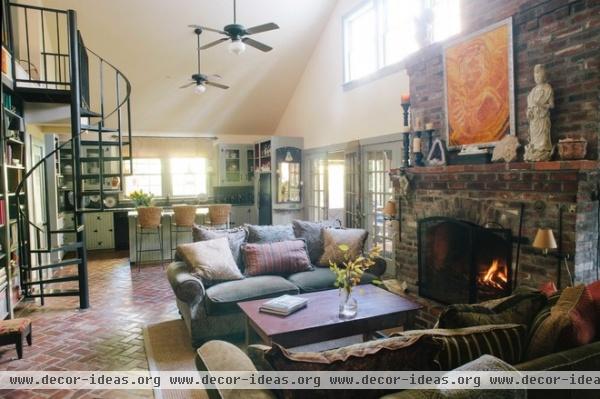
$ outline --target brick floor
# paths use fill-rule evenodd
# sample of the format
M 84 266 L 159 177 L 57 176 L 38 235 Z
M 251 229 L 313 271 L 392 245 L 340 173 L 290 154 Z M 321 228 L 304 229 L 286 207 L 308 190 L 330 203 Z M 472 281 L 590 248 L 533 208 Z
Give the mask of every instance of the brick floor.
M 144 350 L 142 328 L 146 324 L 179 318 L 174 298 L 163 269 L 159 266 L 144 266 L 141 272 L 130 268 L 127 252 L 90 252 L 88 265 L 90 294 L 90 309 L 78 310 L 78 297 L 48 298 L 44 307 L 37 302 L 22 302 L 16 310 L 16 317 L 30 317 L 33 322 L 33 345 L 29 348 L 25 343 L 23 359 L 18 360 L 13 346 L 0 346 L 0 370 L 147 370 L 148 366 Z M 152 391 L 91 391 L 39 390 L 35 391 L 0 391 L 0 398 L 153 398 Z

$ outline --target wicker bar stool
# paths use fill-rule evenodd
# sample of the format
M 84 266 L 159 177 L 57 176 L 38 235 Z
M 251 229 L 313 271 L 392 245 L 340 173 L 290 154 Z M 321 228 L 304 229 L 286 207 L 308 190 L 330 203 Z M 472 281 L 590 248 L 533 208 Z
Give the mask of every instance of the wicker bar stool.
M 232 208 L 231 204 L 221 204 L 217 205 L 209 205 L 208 217 L 211 227 L 216 228 L 229 228 L 230 222 L 230 213 Z
M 158 207 L 142 207 L 137 209 L 138 213 L 136 232 L 136 262 L 138 265 L 138 271 L 141 271 L 142 253 L 147 252 L 160 252 L 161 267 L 164 267 L 163 242 L 163 237 L 161 225 L 162 208 Z M 143 241 L 145 236 L 156 236 L 159 242 L 159 248 L 144 249 Z
M 173 254 L 178 244 L 178 238 L 181 233 L 192 233 L 192 228 L 195 222 L 197 207 L 192 205 L 179 205 L 173 207 L 173 213 L 170 226 L 170 251 L 171 261 L 173 258 Z

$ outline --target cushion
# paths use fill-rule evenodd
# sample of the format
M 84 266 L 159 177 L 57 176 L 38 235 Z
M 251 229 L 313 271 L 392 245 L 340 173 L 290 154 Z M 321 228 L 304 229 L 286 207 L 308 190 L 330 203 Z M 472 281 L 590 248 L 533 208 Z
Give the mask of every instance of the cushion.
M 206 307 L 209 314 L 215 314 L 239 312 L 240 310 L 236 302 L 258 299 L 274 297 L 286 294 L 294 295 L 299 293 L 298 288 L 290 282 L 279 276 L 257 276 L 255 277 L 248 277 L 242 280 L 224 282 L 220 284 L 212 286 L 206 289 Z
M 368 232 L 363 229 L 323 229 L 324 251 L 319 261 L 319 265 L 325 267 L 329 267 L 329 262 L 341 264 L 344 260 L 344 254 L 339 248 L 340 245 L 344 244 L 349 247 L 348 254 L 351 259 L 355 259 L 362 254 L 364 246 L 368 236 Z
M 302 240 L 287 241 L 258 244 L 253 244 L 249 243 L 243 246 L 244 260 L 246 267 L 246 275 L 252 276 L 257 275 L 279 275 L 311 270 L 312 268 L 306 249 L 306 243 Z
M 14 319 L 0 320 L 0 335 L 6 335 L 10 334 L 23 333 L 31 324 L 31 320 L 27 318 L 16 318 Z
M 369 341 L 321 352 L 291 352 L 276 344 L 264 355 L 275 371 L 355 371 L 366 370 L 373 371 L 436 370 L 437 366 L 433 360 L 435 356 L 441 348 L 440 344 L 426 336 L 415 336 L 411 337 L 394 337 L 385 339 Z
M 291 224 L 285 225 L 263 226 L 246 224 L 245 227 L 248 232 L 248 243 L 265 243 L 285 241 L 295 239 L 293 229 Z
M 177 246 L 177 251 L 182 258 L 191 269 L 193 274 L 206 281 L 224 281 L 242 279 L 243 276 L 236 264 L 231 251 L 227 237 L 223 237 L 213 240 L 196 242 L 187 244 L 181 244 Z
M 596 309 L 596 314 L 600 315 L 600 284 L 600 280 L 597 281 L 588 285 L 587 287 L 594 302 L 594 305 Z M 600 338 L 600 316 L 597 317 L 597 323 L 598 321 L 597 328 L 597 338 Z
M 312 264 L 317 265 L 322 255 L 324 250 L 323 229 L 329 227 L 339 227 L 339 222 L 335 221 L 313 222 L 297 220 L 293 220 L 292 224 L 295 237 L 302 239 L 306 242 L 309 255 Z
M 554 282 L 550 281 L 549 281 L 545 283 L 544 283 L 539 286 L 539 290 L 543 293 L 548 297 L 549 297 L 558 291 L 556 286 Z
M 459 328 L 484 325 L 489 324 L 522 324 L 529 326 L 535 316 L 542 308 L 546 303 L 547 299 L 544 294 L 536 290 L 523 290 L 513 295 L 503 298 L 477 304 L 457 304 L 448 306 L 440 315 L 438 322 L 439 328 Z
M 315 268 L 314 270 L 296 273 L 290 275 L 286 278 L 299 288 L 301 292 L 311 292 L 329 289 L 334 289 L 335 275 L 329 268 Z M 379 278 L 371 273 L 365 272 L 361 277 L 360 284 L 367 284 Z
M 555 305 L 549 309 L 544 309 L 543 314 L 538 316 L 534 322 L 527 351 L 527 359 L 532 359 L 559 351 L 587 344 L 593 341 L 596 334 L 597 316 L 592 297 L 588 288 L 580 284 L 579 286 L 565 288 L 556 301 Z
M 246 230 L 242 228 L 231 229 L 227 230 L 220 230 L 208 229 L 195 224 L 192 230 L 193 237 L 193 241 L 205 241 L 223 237 L 227 237 L 232 254 L 239 269 L 243 272 L 244 268 L 242 252 L 241 251 L 241 246 L 245 243 L 247 234 Z
M 442 344 L 442 348 L 437 358 L 441 370 L 452 370 L 485 354 L 492 355 L 511 364 L 516 364 L 521 361 L 526 344 L 527 327 L 523 325 L 513 324 L 499 324 L 463 328 L 447 329 L 413 330 L 397 334 L 401 336 L 429 336 L 437 340 Z

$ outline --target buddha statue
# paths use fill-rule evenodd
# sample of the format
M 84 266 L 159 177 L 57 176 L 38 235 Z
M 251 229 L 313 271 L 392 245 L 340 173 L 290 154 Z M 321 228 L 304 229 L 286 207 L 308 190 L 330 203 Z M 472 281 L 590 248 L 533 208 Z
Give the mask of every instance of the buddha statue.
M 531 91 L 527 98 L 527 116 L 529 123 L 529 143 L 525 148 L 524 160 L 529 161 L 546 161 L 551 158 L 553 151 L 553 147 L 550 134 L 551 130 L 550 111 L 554 106 L 554 101 L 553 88 L 547 83 L 544 65 L 538 64 L 534 68 L 534 78 L 536 85 Z

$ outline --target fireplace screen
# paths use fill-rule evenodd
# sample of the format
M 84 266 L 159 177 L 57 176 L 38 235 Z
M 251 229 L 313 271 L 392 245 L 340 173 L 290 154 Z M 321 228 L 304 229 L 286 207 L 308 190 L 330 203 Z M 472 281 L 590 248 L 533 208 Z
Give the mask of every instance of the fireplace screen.
M 444 303 L 472 303 L 504 296 L 510 294 L 512 285 L 511 280 L 512 235 L 510 230 L 499 228 L 488 228 L 464 221 L 450 218 L 436 217 L 421 220 L 418 224 L 419 284 L 419 295 Z

